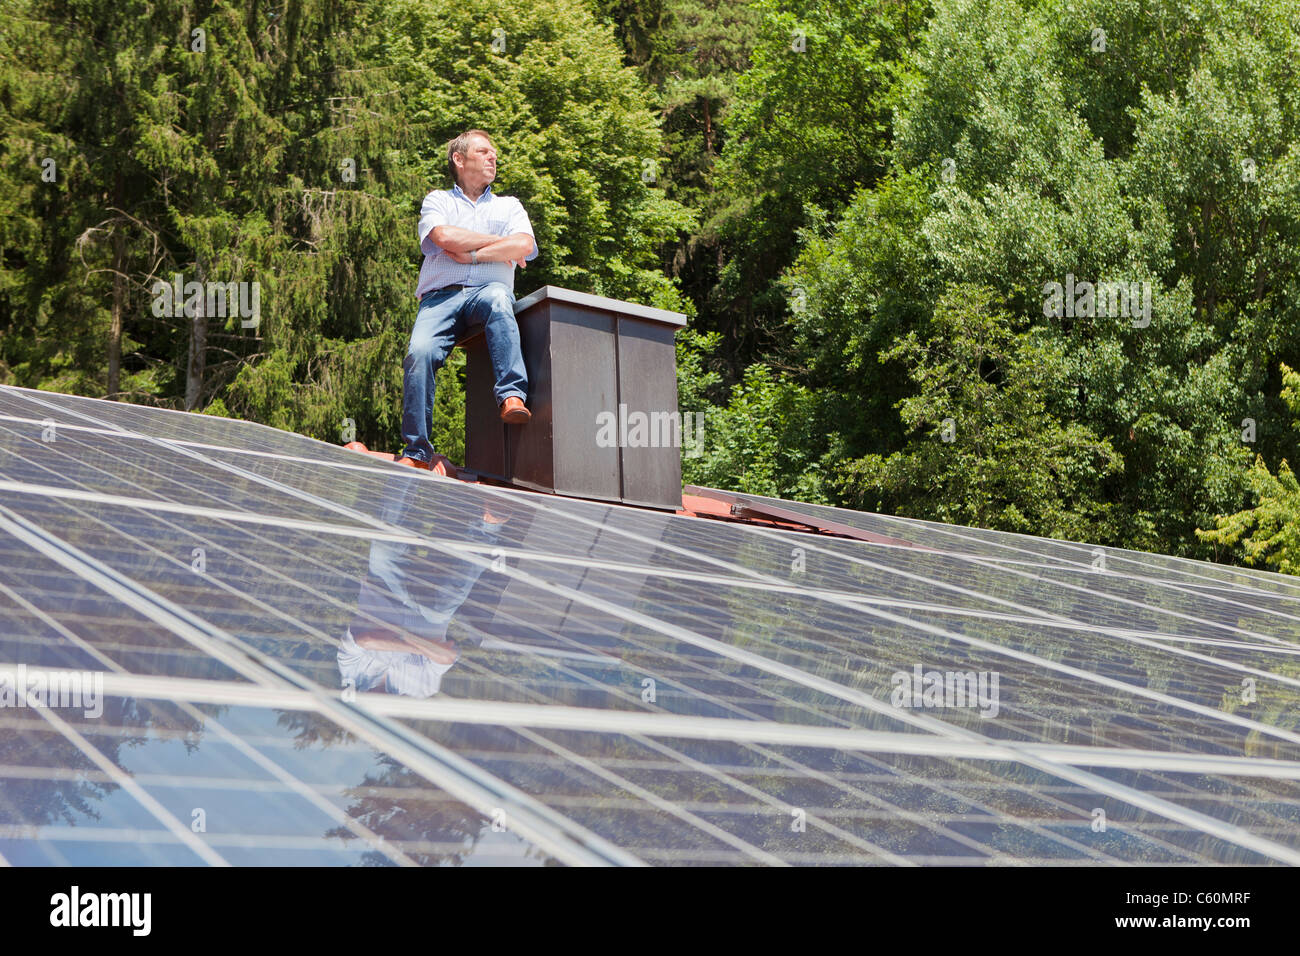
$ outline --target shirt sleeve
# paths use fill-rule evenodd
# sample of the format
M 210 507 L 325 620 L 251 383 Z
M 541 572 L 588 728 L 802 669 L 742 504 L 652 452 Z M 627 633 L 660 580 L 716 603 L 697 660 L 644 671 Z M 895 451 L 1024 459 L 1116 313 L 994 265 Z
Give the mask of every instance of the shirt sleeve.
M 440 253 L 440 249 L 428 235 L 436 226 L 449 224 L 446 196 L 444 191 L 434 190 L 425 197 L 422 205 L 418 229 L 418 237 L 423 254 L 432 256 Z
M 528 216 L 521 202 L 515 198 L 508 228 L 507 235 L 512 235 L 518 233 L 524 233 L 534 238 L 532 252 L 526 256 L 524 261 L 531 261 L 536 258 L 539 252 L 534 233 Z

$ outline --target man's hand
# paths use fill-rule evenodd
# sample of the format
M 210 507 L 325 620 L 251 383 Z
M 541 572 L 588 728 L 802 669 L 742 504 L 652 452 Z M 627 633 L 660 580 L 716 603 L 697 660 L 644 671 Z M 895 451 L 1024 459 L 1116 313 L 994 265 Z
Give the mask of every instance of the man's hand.
M 469 254 L 446 252 L 447 255 L 456 262 L 463 264 L 470 264 L 475 261 Z M 518 260 L 504 260 L 509 262 L 513 265 L 516 265 L 522 269 L 527 267 L 523 259 Z M 486 260 L 480 255 L 477 259 L 478 264 L 490 260 Z
M 504 262 L 516 265 L 521 269 L 526 268 L 525 257 L 532 251 L 534 239 L 526 233 L 517 233 L 507 237 L 494 239 L 491 243 L 476 250 L 478 263 L 495 262 Z M 457 263 L 469 264 L 475 260 L 468 252 L 454 251 L 444 248 L 445 253 Z
M 433 243 L 449 254 L 462 253 L 468 255 L 469 251 L 481 249 L 498 241 L 500 236 L 480 233 L 454 226 L 436 226 L 429 232 L 428 237 Z

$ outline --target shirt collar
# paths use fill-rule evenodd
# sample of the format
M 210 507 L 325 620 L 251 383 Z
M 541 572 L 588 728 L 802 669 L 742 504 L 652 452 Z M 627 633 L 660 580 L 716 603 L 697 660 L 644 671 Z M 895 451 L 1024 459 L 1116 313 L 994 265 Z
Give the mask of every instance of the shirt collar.
M 458 183 L 454 183 L 451 191 L 453 196 L 458 196 L 464 198 L 469 202 L 469 197 L 463 191 Z M 488 184 L 485 188 L 483 193 L 480 197 L 478 201 L 479 202 L 492 198 L 492 185 Z

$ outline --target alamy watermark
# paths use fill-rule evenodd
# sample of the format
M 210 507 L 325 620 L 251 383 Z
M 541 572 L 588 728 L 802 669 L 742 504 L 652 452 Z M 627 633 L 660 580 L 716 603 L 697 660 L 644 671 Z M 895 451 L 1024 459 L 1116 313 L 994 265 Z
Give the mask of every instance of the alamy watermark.
M 29 668 L 23 663 L 14 667 L 0 667 L 0 708 L 46 708 L 81 709 L 87 719 L 96 719 L 103 714 L 103 673 Z
M 68 893 L 56 893 L 50 899 L 50 926 L 62 928 L 90 927 L 95 928 L 114 927 L 131 929 L 134 936 L 140 937 L 151 935 L 151 893 L 104 893 L 82 892 L 79 886 L 73 885 Z
M 926 671 L 918 662 L 911 672 L 899 671 L 892 675 L 891 681 L 894 686 L 891 696 L 892 705 L 899 708 L 979 708 L 981 718 L 995 718 L 999 710 L 999 673 L 986 671 L 942 672 L 936 670 Z
M 152 305 L 153 314 L 158 317 L 177 317 L 181 315 L 191 318 L 201 315 L 219 318 L 237 316 L 241 318 L 241 328 L 256 329 L 260 324 L 260 282 L 185 282 L 183 273 L 176 273 L 171 283 L 158 279 L 151 288 L 154 299 Z
M 1086 280 L 1078 281 L 1072 273 L 1067 273 L 1065 283 L 1050 281 L 1043 285 L 1043 315 L 1050 317 L 1118 317 L 1131 318 L 1134 329 L 1150 326 L 1152 299 L 1150 282 L 1094 282 Z
M 596 414 L 596 446 L 602 448 L 645 448 L 674 447 L 683 449 L 684 457 L 700 457 L 703 453 L 705 433 L 705 412 L 687 412 L 683 415 L 676 410 L 647 412 L 637 410 L 629 411 L 626 404 L 620 403 L 617 413 L 607 410 Z

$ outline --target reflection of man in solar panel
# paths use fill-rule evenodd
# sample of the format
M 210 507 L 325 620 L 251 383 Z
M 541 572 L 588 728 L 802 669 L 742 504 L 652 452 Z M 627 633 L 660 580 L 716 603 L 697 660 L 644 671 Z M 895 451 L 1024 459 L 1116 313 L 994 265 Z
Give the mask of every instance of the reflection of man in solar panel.
M 428 551 L 406 543 L 376 540 L 371 544 L 368 575 L 358 594 L 358 611 L 342 639 L 337 657 L 343 684 L 364 691 L 384 692 L 428 698 L 440 691 L 442 677 L 458 659 L 459 649 L 447 636 L 448 625 L 484 571 L 484 564 Z M 386 501 L 383 516 L 389 523 L 404 527 L 404 513 L 419 482 L 404 478 Z M 481 518 L 468 522 L 463 533 L 473 541 L 485 544 L 495 543 L 503 520 L 485 509 Z

